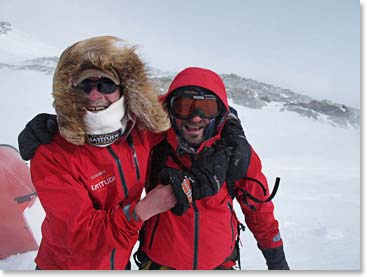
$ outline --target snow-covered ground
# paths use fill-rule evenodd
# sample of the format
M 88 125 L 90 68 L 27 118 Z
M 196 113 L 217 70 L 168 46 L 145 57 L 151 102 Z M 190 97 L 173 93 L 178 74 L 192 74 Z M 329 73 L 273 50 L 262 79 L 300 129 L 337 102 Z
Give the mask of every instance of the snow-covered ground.
M 242 123 L 250 142 L 262 158 L 263 167 L 271 187 L 277 175 L 281 178 L 281 184 L 277 195 L 274 200 L 276 215 L 280 223 L 280 229 L 284 240 L 287 258 L 291 268 L 299 270 L 359 270 L 360 264 L 360 132 L 355 130 L 336 128 L 332 126 L 300 117 L 293 113 L 285 112 L 274 112 L 271 108 L 260 110 L 250 110 L 233 104 L 239 112 Z M 259 269 L 264 268 L 264 262 L 250 233 L 246 232 L 246 243 L 249 249 L 242 248 L 244 267 L 250 269 Z

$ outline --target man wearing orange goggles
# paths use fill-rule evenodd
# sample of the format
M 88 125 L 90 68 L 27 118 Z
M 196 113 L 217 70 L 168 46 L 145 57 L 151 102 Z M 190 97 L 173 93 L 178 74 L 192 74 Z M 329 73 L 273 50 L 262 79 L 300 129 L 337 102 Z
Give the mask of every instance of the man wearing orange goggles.
M 173 126 L 178 133 L 185 141 L 189 146 L 194 147 L 200 144 L 203 140 L 207 139 L 213 135 L 216 118 L 222 113 L 226 113 L 222 103 L 216 95 L 207 89 L 195 86 L 188 86 L 179 89 L 173 93 L 169 100 L 169 112 Z

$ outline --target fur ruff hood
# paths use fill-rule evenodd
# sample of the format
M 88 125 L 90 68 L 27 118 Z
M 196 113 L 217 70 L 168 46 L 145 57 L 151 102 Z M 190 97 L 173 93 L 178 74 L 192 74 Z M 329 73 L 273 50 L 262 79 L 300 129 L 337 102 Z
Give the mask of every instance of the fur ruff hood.
M 56 111 L 60 133 L 68 141 L 77 145 L 82 145 L 85 141 L 86 133 L 83 118 L 86 112 L 85 105 L 87 100 L 86 95 L 73 87 L 85 72 L 91 71 L 96 72 L 100 72 L 102 76 L 108 76 L 113 80 L 118 82 L 127 104 L 127 112 L 131 118 L 136 118 L 138 128 L 146 129 L 155 132 L 161 132 L 170 128 L 170 122 L 162 106 L 158 101 L 156 90 L 149 80 L 144 64 L 135 52 L 135 47 L 128 46 L 126 42 L 118 38 L 110 36 L 105 36 L 87 39 L 76 43 L 69 47 L 62 53 L 55 71 L 53 79 L 53 88 L 54 106 Z

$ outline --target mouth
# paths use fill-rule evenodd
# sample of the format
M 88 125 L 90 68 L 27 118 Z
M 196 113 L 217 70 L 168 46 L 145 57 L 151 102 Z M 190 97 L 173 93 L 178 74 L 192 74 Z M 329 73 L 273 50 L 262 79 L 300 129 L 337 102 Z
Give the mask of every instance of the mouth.
M 199 133 L 203 130 L 204 126 L 197 126 L 195 127 L 187 125 L 184 125 L 184 129 L 188 132 L 194 134 Z
M 109 106 L 89 106 L 87 107 L 86 107 L 88 111 L 96 112 L 99 111 L 104 110 Z

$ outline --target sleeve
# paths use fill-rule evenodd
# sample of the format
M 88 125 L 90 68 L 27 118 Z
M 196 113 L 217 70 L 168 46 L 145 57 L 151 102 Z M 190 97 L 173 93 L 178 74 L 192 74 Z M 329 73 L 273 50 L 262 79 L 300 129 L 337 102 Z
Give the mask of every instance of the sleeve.
M 278 227 L 278 222 L 274 216 L 274 206 L 272 202 L 258 203 L 248 198 L 246 202 L 242 197 L 241 193 L 236 193 L 236 198 L 240 205 L 244 215 L 246 224 L 253 234 L 257 241 L 259 248 L 275 248 L 280 246 L 283 244 Z M 262 172 L 262 167 L 260 159 L 252 147 L 251 148 L 251 157 L 246 176 L 247 177 L 236 182 L 234 186 L 238 187 L 254 196 L 258 199 L 265 200 L 270 194 L 266 178 Z M 254 179 L 262 183 L 266 190 L 266 196 L 264 196 L 262 188 L 255 182 L 246 178 Z
M 111 251 L 114 247 L 131 249 L 137 240 L 138 232 L 142 225 L 142 222 L 134 216 L 134 209 L 136 202 L 131 203 L 127 208 L 119 205 L 108 210 L 98 210 L 94 207 L 93 202 L 84 186 L 78 179 L 78 174 L 74 173 L 73 164 L 64 157 L 60 155 L 56 157 L 55 151 L 48 150 L 46 146 L 42 145 L 36 152 L 35 156 L 31 161 L 31 172 L 32 180 L 36 188 L 40 200 L 46 214 L 45 222 L 42 228 L 43 235 L 47 241 L 56 247 L 63 249 L 67 249 L 71 255 L 105 255 Z

